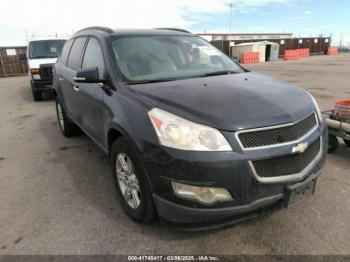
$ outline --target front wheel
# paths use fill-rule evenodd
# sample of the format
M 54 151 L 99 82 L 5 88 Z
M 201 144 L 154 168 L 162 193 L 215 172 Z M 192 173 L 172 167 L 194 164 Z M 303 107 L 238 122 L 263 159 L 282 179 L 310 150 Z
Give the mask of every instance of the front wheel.
M 145 174 L 141 166 L 140 161 L 135 151 L 124 138 L 118 138 L 112 145 L 110 156 L 111 166 L 114 183 L 118 196 L 120 202 L 124 211 L 130 218 L 139 223 L 148 223 L 155 219 L 155 210 L 151 191 Z
M 332 153 L 336 151 L 339 146 L 339 142 L 336 136 L 330 135 L 329 134 L 328 147 L 328 153 Z

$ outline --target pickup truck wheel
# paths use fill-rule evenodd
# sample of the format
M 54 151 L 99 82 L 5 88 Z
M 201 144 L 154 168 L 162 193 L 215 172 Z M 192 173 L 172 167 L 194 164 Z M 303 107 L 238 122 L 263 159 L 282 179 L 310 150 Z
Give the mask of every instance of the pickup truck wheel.
M 80 130 L 78 126 L 74 123 L 67 117 L 59 99 L 57 97 L 56 99 L 56 110 L 58 123 L 61 131 L 64 136 L 69 137 L 74 136 L 80 133 Z
M 113 144 L 111 150 L 110 157 L 112 173 L 113 178 L 119 201 L 121 204 L 124 211 L 130 218 L 139 223 L 148 223 L 155 219 L 155 210 L 151 191 L 144 173 L 140 164 L 139 159 L 135 151 L 128 143 L 126 139 L 122 138 L 118 138 Z
M 328 145 L 328 153 L 332 153 L 336 151 L 339 146 L 339 142 L 336 136 L 330 135 L 327 137 L 329 138 Z
M 32 93 L 34 101 L 38 102 L 36 101 L 41 101 L 42 99 L 42 95 L 40 91 L 36 91 L 32 89 Z
M 344 143 L 349 147 L 350 147 L 350 140 L 344 139 Z

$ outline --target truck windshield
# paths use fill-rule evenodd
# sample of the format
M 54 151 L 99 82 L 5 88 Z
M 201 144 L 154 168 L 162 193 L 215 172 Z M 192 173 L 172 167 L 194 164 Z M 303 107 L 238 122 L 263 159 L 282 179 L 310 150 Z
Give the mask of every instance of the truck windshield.
M 33 59 L 44 58 L 56 58 L 59 56 L 63 46 L 65 42 L 65 40 L 43 40 L 39 41 L 34 41 L 30 42 L 29 47 L 29 58 Z
M 112 48 L 118 68 L 123 75 L 127 83 L 133 84 L 150 82 L 167 81 L 196 77 L 207 77 L 217 75 L 239 73 L 244 72 L 244 69 L 221 52 L 203 39 L 196 36 L 154 36 L 151 35 L 147 36 L 116 36 L 112 41 Z

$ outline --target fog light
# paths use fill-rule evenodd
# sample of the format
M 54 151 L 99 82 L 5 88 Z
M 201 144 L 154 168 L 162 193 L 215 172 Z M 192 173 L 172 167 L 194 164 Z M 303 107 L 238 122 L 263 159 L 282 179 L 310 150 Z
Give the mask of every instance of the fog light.
M 32 76 L 33 80 L 40 80 L 41 78 L 39 74 L 33 74 Z
M 176 182 L 172 182 L 172 185 L 175 193 L 178 197 L 186 199 L 194 200 L 204 204 L 214 204 L 215 202 L 224 201 L 228 201 L 233 199 L 229 191 L 223 188 L 207 187 L 202 187 L 189 185 Z

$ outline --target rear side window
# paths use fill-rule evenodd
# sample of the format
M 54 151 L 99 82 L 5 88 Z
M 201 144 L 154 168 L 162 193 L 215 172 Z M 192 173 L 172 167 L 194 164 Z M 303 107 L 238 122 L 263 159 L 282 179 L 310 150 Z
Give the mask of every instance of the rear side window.
M 72 70 L 76 71 L 80 68 L 81 62 L 81 58 L 83 49 L 86 41 L 86 37 L 78 37 L 80 38 L 76 38 L 73 44 L 68 58 L 67 67 L 71 68 Z
M 98 68 L 99 76 L 100 80 L 105 78 L 105 66 L 102 49 L 98 40 L 94 38 L 90 38 L 88 43 L 86 49 L 83 60 L 82 67 L 83 68 L 87 68 L 96 67 Z
M 67 41 L 62 50 L 62 51 L 61 55 L 60 60 L 63 65 L 66 65 L 67 64 L 67 60 L 68 58 L 69 52 L 73 43 L 73 39 L 72 39 L 68 41 Z

